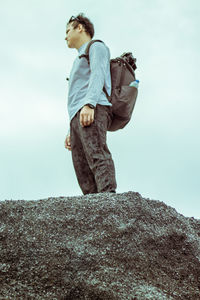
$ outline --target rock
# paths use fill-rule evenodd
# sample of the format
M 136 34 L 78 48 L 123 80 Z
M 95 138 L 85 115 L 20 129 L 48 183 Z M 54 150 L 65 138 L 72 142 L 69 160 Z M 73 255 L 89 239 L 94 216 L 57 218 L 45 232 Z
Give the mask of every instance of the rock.
M 186 299 L 200 299 L 200 220 L 185 217 L 172 208 L 161 202 L 142 198 L 138 193 L 128 192 L 121 194 L 102 193 L 77 197 L 63 197 L 32 201 L 6 201 L 0 202 L 0 299 L 52 299 L 74 300 L 78 299 L 93 300 L 105 300 Z

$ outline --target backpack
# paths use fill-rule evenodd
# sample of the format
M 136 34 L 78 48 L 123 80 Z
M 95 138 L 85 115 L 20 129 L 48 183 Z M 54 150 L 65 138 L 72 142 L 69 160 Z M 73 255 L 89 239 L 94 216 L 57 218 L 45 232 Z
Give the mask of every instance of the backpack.
M 133 86 L 129 86 L 130 83 L 136 80 L 135 75 L 136 63 L 135 65 L 136 59 L 133 57 L 131 52 L 123 54 L 119 57 L 110 60 L 111 82 L 111 96 L 109 96 L 104 86 L 103 90 L 106 95 L 107 99 L 112 103 L 112 122 L 107 131 L 115 131 L 124 128 L 130 120 L 132 115 L 138 93 L 138 89 Z M 91 45 L 95 42 L 104 42 L 100 40 L 91 40 L 88 45 L 86 49 L 85 54 L 80 55 L 79 58 L 85 57 L 89 63 L 89 50 Z

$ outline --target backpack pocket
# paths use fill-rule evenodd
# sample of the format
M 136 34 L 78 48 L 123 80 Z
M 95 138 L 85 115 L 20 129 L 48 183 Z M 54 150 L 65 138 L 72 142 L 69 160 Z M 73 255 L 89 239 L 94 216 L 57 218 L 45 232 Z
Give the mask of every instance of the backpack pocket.
M 112 122 L 109 128 L 108 127 L 108 131 L 116 131 L 116 130 L 124 128 L 129 121 L 130 121 L 135 104 L 138 92 L 138 90 L 136 87 L 128 86 L 121 86 L 121 88 L 114 88 L 112 91 L 111 101 L 112 105 L 112 113 L 113 117 L 112 118 Z
M 115 88 L 112 93 L 112 101 L 111 99 L 112 105 L 112 111 L 117 117 L 130 120 L 135 104 L 138 92 L 138 90 L 136 87 L 128 86 L 121 86 L 121 88 Z

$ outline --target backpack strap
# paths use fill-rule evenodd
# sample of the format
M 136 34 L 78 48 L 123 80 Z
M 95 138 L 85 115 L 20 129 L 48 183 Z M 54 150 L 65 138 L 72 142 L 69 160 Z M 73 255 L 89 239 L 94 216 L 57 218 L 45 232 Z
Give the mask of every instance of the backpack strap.
M 91 40 L 88 44 L 86 49 L 85 54 L 80 55 L 79 58 L 80 59 L 84 57 L 87 59 L 88 63 L 89 64 L 90 64 L 89 57 L 89 51 L 92 44 L 96 42 L 100 42 L 104 43 L 103 42 L 102 40 Z M 107 99 L 109 100 L 110 97 L 109 96 L 104 86 L 103 89 L 103 90 L 106 95 Z
M 103 41 L 99 40 L 91 40 L 88 44 L 86 50 L 85 49 L 85 54 L 80 55 L 79 58 L 80 60 L 83 56 L 84 57 L 87 59 L 88 63 L 89 64 L 90 64 L 89 59 L 89 51 L 92 44 L 96 42 L 102 42 L 103 44 Z

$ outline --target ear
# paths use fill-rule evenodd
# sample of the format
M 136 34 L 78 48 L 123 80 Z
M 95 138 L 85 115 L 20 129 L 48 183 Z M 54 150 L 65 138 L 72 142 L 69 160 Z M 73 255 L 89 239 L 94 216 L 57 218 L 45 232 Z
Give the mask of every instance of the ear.
M 78 30 L 79 32 L 83 32 L 84 30 L 84 26 L 83 25 L 79 23 L 78 26 Z

